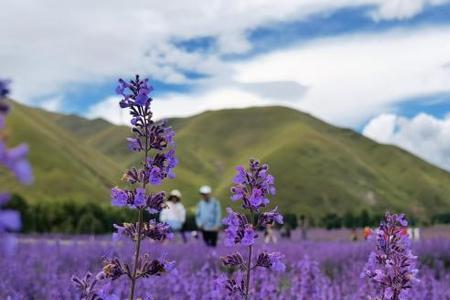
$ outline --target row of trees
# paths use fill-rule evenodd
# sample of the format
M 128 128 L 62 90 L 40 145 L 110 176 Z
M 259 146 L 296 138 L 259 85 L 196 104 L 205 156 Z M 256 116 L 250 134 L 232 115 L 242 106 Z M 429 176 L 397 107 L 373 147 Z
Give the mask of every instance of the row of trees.
M 27 233 L 45 233 L 94 234 L 110 233 L 113 224 L 136 218 L 134 210 L 118 209 L 112 206 L 107 203 L 99 204 L 95 202 L 55 201 L 42 201 L 34 203 L 28 203 L 25 199 L 15 194 L 7 207 L 20 211 L 22 218 L 22 232 Z M 342 215 L 332 213 L 319 218 L 315 218 L 311 216 L 297 216 L 296 214 L 288 213 L 283 214 L 285 222 L 292 230 L 303 224 L 307 224 L 308 227 L 323 227 L 328 229 L 347 228 L 353 228 L 369 226 L 372 227 L 378 226 L 379 220 L 383 218 L 381 214 L 371 214 L 367 210 L 363 210 L 358 213 L 347 212 Z M 441 223 L 450 224 L 450 213 L 442 213 L 432 217 L 431 222 L 433 224 Z M 195 215 L 188 214 L 184 229 L 188 231 L 196 230 Z M 410 224 L 414 226 L 417 222 L 411 215 L 410 220 Z M 158 217 L 147 214 L 144 218 L 148 219 Z

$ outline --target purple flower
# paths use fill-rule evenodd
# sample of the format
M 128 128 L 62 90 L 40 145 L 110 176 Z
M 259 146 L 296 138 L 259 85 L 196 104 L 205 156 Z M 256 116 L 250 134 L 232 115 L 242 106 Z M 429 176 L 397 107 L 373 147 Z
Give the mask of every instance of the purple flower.
M 252 210 L 253 212 L 257 212 L 260 208 L 266 207 L 269 203 L 267 196 L 275 194 L 274 177 L 269 173 L 267 164 L 260 164 L 259 161 L 252 159 L 250 162 L 250 166 L 248 170 L 241 166 L 236 167 L 237 173 L 233 181 L 234 185 L 231 189 L 232 194 L 231 199 L 234 201 L 241 200 L 243 208 Z
M 271 263 L 271 267 L 270 268 L 278 272 L 284 272 L 285 270 L 285 265 L 282 261 L 282 259 L 285 257 L 278 252 L 273 252 L 268 255 Z
M 121 225 L 113 224 L 116 231 L 113 235 L 113 240 L 119 240 L 123 238 L 123 237 L 127 237 L 134 241 L 137 241 L 138 237 L 141 239 L 148 238 L 156 241 L 171 240 L 173 236 L 172 232 L 169 225 L 165 223 L 161 223 L 151 220 L 147 223 L 143 223 L 141 226 L 141 233 L 140 238 L 138 235 L 138 225 L 134 223 L 124 223 Z
M 252 245 L 255 243 L 255 239 L 259 236 L 258 235 L 253 228 L 254 227 L 250 224 L 246 224 L 244 228 L 243 235 L 241 242 L 243 245 L 248 246 Z
M 142 151 L 143 149 L 140 139 L 132 138 L 127 138 L 128 144 L 128 149 L 131 151 Z
M 244 167 L 242 166 L 237 166 L 236 169 L 237 173 L 235 177 L 234 178 L 233 182 L 238 185 L 243 185 L 247 184 L 247 173 Z
M 99 295 L 97 289 L 96 290 L 97 279 L 93 277 L 91 273 L 87 272 L 85 276 L 83 278 L 79 278 L 75 276 L 72 276 L 71 280 L 73 285 L 79 290 L 80 295 L 80 299 L 90 299 L 88 300 L 94 299 L 98 299 Z
M 0 233 L 7 231 L 16 231 L 20 230 L 21 226 L 21 222 L 20 215 L 17 211 L 11 210 L 0 210 Z
M 103 268 L 101 272 L 96 275 L 96 279 L 101 280 L 106 279 L 110 279 L 115 280 L 119 278 L 123 275 L 129 274 L 128 273 L 128 271 L 124 265 L 120 262 L 118 258 L 110 258 L 112 259 L 105 258 L 103 262 Z
M 149 258 L 151 257 L 148 254 L 144 255 L 141 261 L 141 265 L 139 269 L 139 277 L 143 277 L 146 278 L 152 276 L 159 276 L 168 271 L 172 267 L 172 263 L 167 261 Z
M 118 85 L 115 90 L 117 94 L 123 96 L 123 98 L 120 102 L 120 106 L 123 108 L 138 106 L 142 107 L 150 105 L 151 99 L 149 96 L 150 92 L 154 89 L 150 86 L 148 86 L 148 79 L 140 80 L 138 75 L 135 80 L 132 80 L 128 83 L 119 78 Z
M 28 147 L 25 143 L 14 148 L 8 149 L 4 140 L 2 132 L 0 132 L 0 165 L 2 165 L 13 173 L 22 184 L 31 184 L 33 180 L 33 176 L 31 167 L 27 159 Z M 0 234 L 6 232 L 19 230 L 21 226 L 20 214 L 13 210 L 0 210 Z M 10 91 L 9 86 L 10 82 L 7 80 L 0 80 L 0 130 L 4 129 L 6 116 L 9 111 L 9 105 L 4 101 Z M 14 239 L 6 235 L 7 236 L 2 236 L 3 240 L 2 249 L 3 247 L 7 254 L 11 250 L 14 243 Z M 0 207 L 7 203 L 10 198 L 10 194 L 1 191 L 0 196 Z
M 251 207 L 256 209 L 262 206 L 262 207 L 266 206 L 269 202 L 270 201 L 266 198 L 265 198 L 263 193 L 262 190 L 258 189 L 259 188 L 254 188 L 249 198 L 248 197 L 248 201 Z
M 128 203 L 129 196 L 127 192 L 117 187 L 111 189 L 111 204 L 114 206 L 121 207 L 125 207 Z
M 5 144 L 0 141 L 0 164 L 2 164 L 12 172 L 18 179 L 22 183 L 27 185 L 33 183 L 33 176 L 31 167 L 26 157 L 28 153 L 29 149 L 27 145 L 23 144 L 11 149 L 7 149 Z
M 149 170 L 147 175 L 149 183 L 153 185 L 160 185 L 163 179 L 167 177 L 171 178 L 175 177 L 173 170 L 178 163 L 178 161 L 175 155 L 175 149 L 172 149 L 163 154 L 159 153 L 152 158 L 147 158 L 147 166 Z
M 165 223 L 161 223 L 157 222 L 154 220 L 150 220 L 149 222 L 144 224 L 143 235 L 146 237 L 156 241 L 171 240 L 173 237 L 173 233 L 172 233 L 169 225 Z
M 234 253 L 234 254 L 221 257 L 221 259 L 222 263 L 226 266 L 236 266 L 243 267 L 244 265 L 244 259 L 240 253 L 238 252 Z
M 97 275 L 96 280 L 103 280 L 107 279 L 116 280 L 124 275 L 131 281 L 130 290 L 130 299 L 134 300 L 135 284 L 138 279 L 153 276 L 159 276 L 172 267 L 170 262 L 150 258 L 147 254 L 140 256 L 141 241 L 145 239 L 156 241 L 171 239 L 173 235 L 168 224 L 158 222 L 153 219 L 145 223 L 143 216 L 144 210 L 154 213 L 160 212 L 165 206 L 164 200 L 165 196 L 164 192 L 146 195 L 146 184 L 160 185 L 166 177 L 174 178 L 173 169 L 178 163 L 175 153 L 174 144 L 174 131 L 164 122 L 156 122 L 151 119 L 153 115 L 150 105 L 152 100 L 149 95 L 153 88 L 148 85 L 148 79 L 140 80 L 138 74 L 133 81 L 126 82 L 120 78 L 115 92 L 123 97 L 119 103 L 120 107 L 129 109 L 133 136 L 127 138 L 129 150 L 144 152 L 140 168 L 133 167 L 126 171 L 122 178 L 122 180 L 133 186 L 128 191 L 116 187 L 111 190 L 111 202 L 113 206 L 134 208 L 139 210 L 137 222 L 132 223 L 114 224 L 116 231 L 113 235 L 113 239 L 120 239 L 124 237 L 131 239 L 135 245 L 137 254 L 132 264 L 123 263 L 117 258 L 107 259 L 101 272 Z M 85 286 L 94 286 L 96 281 L 92 283 L 84 282 L 76 277 L 75 282 L 80 286 L 81 292 L 87 295 Z M 93 299 L 102 299 L 105 294 L 95 292 L 95 294 L 88 294 Z
M 7 193 L 0 193 L 0 207 L 4 205 L 9 202 L 11 198 L 11 194 Z
M 159 167 L 155 166 L 154 166 L 150 169 L 149 174 L 149 183 L 153 185 L 160 185 L 162 181 L 162 177 L 163 177 L 162 171 Z
M 137 104 L 141 106 L 142 106 L 146 105 L 149 99 L 148 95 L 150 91 L 148 89 L 142 88 L 141 88 L 138 93 L 138 94 L 135 99 Z
M 119 82 L 118 87 L 117 85 L 115 92 L 116 90 L 116 94 L 120 95 L 124 95 L 124 92 L 127 87 L 128 89 L 128 85 L 124 80 L 120 79 L 117 81 Z
M 268 268 L 278 272 L 284 272 L 285 270 L 285 264 L 281 260 L 285 257 L 278 252 L 269 253 L 264 251 L 258 255 L 256 263 L 256 266 L 266 268 Z
M 9 89 L 10 81 L 8 80 L 4 80 L 0 79 L 0 99 L 6 97 L 7 97 L 10 92 L 10 87 Z
M 231 189 L 232 195 L 231 200 L 234 201 L 242 200 L 244 198 L 246 191 L 244 187 L 242 186 L 236 186 Z
M 149 212 L 153 214 L 160 212 L 165 206 L 166 208 L 165 199 L 165 194 L 164 192 L 160 192 L 155 194 L 151 194 L 147 199 L 146 203 L 146 207 Z
M 241 243 L 249 245 L 254 243 L 254 232 L 246 217 L 240 213 L 234 212 L 231 208 L 227 208 L 226 210 L 228 214 L 223 220 L 223 224 L 228 226 L 225 230 L 225 245 L 230 246 L 236 244 Z M 250 228 L 247 227 L 250 226 Z
M 276 223 L 281 224 L 283 224 L 283 216 L 277 212 L 277 207 L 271 211 L 267 212 L 265 212 L 260 216 L 259 220 L 259 224 L 264 227 L 265 227 L 270 224 Z
M 399 215 L 387 213 L 376 232 L 376 249 L 370 253 L 368 261 L 365 266 L 361 276 L 371 279 L 377 286 L 378 295 L 382 295 L 386 299 L 398 300 L 407 297 L 409 291 L 417 280 L 416 257 L 412 254 L 411 245 L 408 235 L 403 232 L 408 223 L 403 213 Z
M 133 206 L 139 208 L 143 206 L 146 202 L 146 198 L 145 189 L 141 188 L 136 188 L 134 195 L 134 197 Z
M 225 244 L 229 246 L 240 243 L 248 248 L 248 257 L 246 261 L 240 253 L 222 257 L 223 265 L 239 266 L 242 271 L 246 273 L 245 279 L 236 280 L 232 278 L 227 280 L 225 289 L 232 295 L 238 295 L 248 300 L 250 292 L 250 275 L 253 268 L 257 266 L 262 267 L 269 268 L 280 272 L 285 271 L 285 266 L 282 262 L 283 255 L 276 253 L 271 253 L 263 252 L 258 256 L 256 264 L 253 265 L 252 250 L 256 239 L 258 235 L 255 229 L 259 226 L 265 227 L 275 222 L 281 224 L 283 223 L 283 217 L 277 212 L 277 208 L 267 212 L 259 211 L 270 203 L 267 196 L 275 194 L 274 178 L 269 172 L 268 164 L 260 164 L 258 160 L 250 159 L 249 166 L 248 170 L 241 166 L 236 167 L 237 173 L 233 180 L 234 184 L 231 189 L 231 201 L 242 201 L 242 208 L 250 210 L 250 222 L 244 215 L 234 211 L 230 208 L 226 209 L 228 214 L 222 223 L 228 227 L 225 230 Z

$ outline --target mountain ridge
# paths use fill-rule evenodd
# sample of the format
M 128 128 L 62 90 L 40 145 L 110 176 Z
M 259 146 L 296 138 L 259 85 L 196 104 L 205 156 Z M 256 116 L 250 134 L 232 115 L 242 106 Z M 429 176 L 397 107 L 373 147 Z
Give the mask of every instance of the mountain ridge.
M 450 174 L 396 146 L 379 144 L 350 129 L 335 127 L 308 114 L 287 107 L 274 106 L 210 111 L 186 118 L 176 118 L 168 120 L 177 133 L 175 137 L 180 164 L 176 171 L 177 177 L 159 188 L 178 188 L 182 190 L 186 205 L 192 208 L 198 199 L 197 188 L 202 184 L 210 184 L 215 190 L 215 194 L 225 206 L 229 203 L 229 189 L 236 165 L 245 163 L 251 156 L 269 163 L 275 176 L 278 192 L 274 200 L 282 210 L 306 214 L 340 213 L 365 209 L 380 211 L 387 209 L 402 210 L 418 215 L 430 215 L 442 209 L 450 210 Z M 129 152 L 125 140 L 130 133 L 130 127 L 114 125 L 103 119 L 88 120 L 81 117 L 48 112 L 14 103 L 9 124 L 14 141 L 30 142 L 31 150 L 30 158 L 37 172 L 37 184 L 49 185 L 49 180 L 39 179 L 47 175 L 40 169 L 51 167 L 41 151 L 43 147 L 37 139 L 29 139 L 31 135 L 45 136 L 55 143 L 53 150 L 56 156 L 73 157 L 74 163 L 68 170 L 75 173 L 84 168 L 89 181 L 96 181 L 98 189 L 80 179 L 71 183 L 86 191 L 65 195 L 75 201 L 109 201 L 108 188 L 120 184 L 120 178 L 124 169 L 139 160 L 139 154 Z M 36 201 L 40 197 L 56 197 L 54 193 L 28 192 L 24 189 L 17 191 L 31 201 Z M 35 119 L 34 126 L 23 126 L 29 114 Z M 57 169 L 65 168 L 65 162 L 58 160 L 53 167 Z M 66 146 L 75 147 L 74 154 Z M 61 150 L 68 151 L 66 156 L 60 154 Z M 36 146 L 41 150 L 33 154 Z M 59 181 L 70 180 L 64 177 Z M 76 153 L 83 152 L 84 156 Z

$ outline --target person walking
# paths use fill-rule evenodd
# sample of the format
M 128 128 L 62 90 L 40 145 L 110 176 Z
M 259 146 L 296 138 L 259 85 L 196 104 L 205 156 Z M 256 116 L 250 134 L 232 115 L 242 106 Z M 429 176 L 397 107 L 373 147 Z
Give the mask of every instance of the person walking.
M 186 211 L 184 206 L 181 202 L 182 195 L 180 191 L 175 189 L 171 191 L 168 198 L 166 203 L 167 207 L 162 210 L 160 216 L 160 221 L 168 224 L 171 228 L 174 233 L 180 232 L 183 240 L 186 243 L 186 239 L 182 230 L 184 224 L 186 220 Z
M 202 233 L 204 242 L 208 246 L 213 247 L 217 246 L 218 232 L 221 226 L 221 207 L 219 201 L 211 196 L 212 191 L 210 187 L 205 185 L 200 187 L 199 191 L 201 199 L 198 203 L 196 213 L 196 224 L 199 229 Z

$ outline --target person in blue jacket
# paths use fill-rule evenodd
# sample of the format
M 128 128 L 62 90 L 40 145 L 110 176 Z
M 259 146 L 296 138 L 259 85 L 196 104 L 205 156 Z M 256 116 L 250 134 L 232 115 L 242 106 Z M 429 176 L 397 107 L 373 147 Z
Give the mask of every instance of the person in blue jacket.
M 197 203 L 196 218 L 196 222 L 197 226 L 202 233 L 203 239 L 207 246 L 216 247 L 218 238 L 218 233 L 221 227 L 222 218 L 221 213 L 221 209 L 220 202 L 216 199 L 211 196 L 212 189 L 208 186 L 204 185 L 199 190 L 201 196 L 201 200 Z

